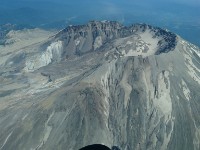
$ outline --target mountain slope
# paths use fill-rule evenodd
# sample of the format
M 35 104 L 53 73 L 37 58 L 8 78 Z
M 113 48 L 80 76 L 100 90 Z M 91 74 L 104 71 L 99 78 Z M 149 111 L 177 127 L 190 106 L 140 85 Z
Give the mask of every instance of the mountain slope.
M 199 150 L 200 146 L 200 55 L 199 48 L 185 41 L 178 36 L 168 31 L 158 28 L 143 24 L 138 24 L 128 27 L 126 27 L 116 22 L 111 22 L 107 21 L 101 22 L 93 21 L 86 25 L 78 26 L 70 26 L 44 41 L 40 43 L 33 44 L 11 53 L 6 54 L 7 58 L 0 63 L 1 84 L 0 89 L 0 130 L 0 149 L 64 149 L 74 150 L 92 144 L 104 144 L 109 147 L 117 146 L 123 150 L 142 149 L 146 150 L 163 149 L 177 149 L 186 150 L 190 149 Z

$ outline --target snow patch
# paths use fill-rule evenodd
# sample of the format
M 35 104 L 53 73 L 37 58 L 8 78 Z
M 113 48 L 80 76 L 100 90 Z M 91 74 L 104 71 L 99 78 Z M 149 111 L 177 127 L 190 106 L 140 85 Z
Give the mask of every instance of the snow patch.
M 7 137 L 4 142 L 3 144 L 0 148 L 1 149 L 4 147 L 11 135 L 12 135 L 13 131 L 7 136 Z
M 40 145 L 37 146 L 35 150 L 40 149 L 47 141 L 49 137 L 52 130 L 52 127 L 48 125 L 49 121 L 50 121 L 54 114 L 54 112 L 52 112 L 47 121 L 45 124 L 45 131 L 43 139 L 40 144 Z
M 195 123 L 195 130 L 196 128 L 195 137 L 193 140 L 193 143 L 195 147 L 195 149 L 199 150 L 198 149 L 200 148 L 200 130 L 196 125 Z
M 163 114 L 167 116 L 171 115 L 172 109 L 172 103 L 170 95 L 171 95 L 170 92 L 170 87 L 169 72 L 165 71 L 164 74 L 163 76 L 163 73 L 161 73 L 159 74 L 158 83 L 158 87 L 157 91 L 158 90 L 156 99 L 154 101 L 155 105 L 159 108 L 162 113 L 163 111 Z M 168 87 L 165 82 L 166 82 L 167 79 L 168 85 Z
M 27 114 L 21 119 L 24 120 L 27 118 L 28 114 Z
M 189 101 L 191 97 L 190 95 L 190 91 L 188 87 L 187 86 L 187 85 L 183 79 L 182 82 L 183 93 L 187 100 Z
M 130 49 L 127 53 L 125 50 L 121 53 L 125 56 L 141 56 L 145 57 L 155 54 L 155 53 L 157 50 L 157 46 L 159 39 L 157 38 L 153 38 L 152 33 L 151 34 L 150 30 L 146 30 L 145 32 L 139 34 L 140 37 L 139 38 L 138 42 L 136 44 L 136 49 Z M 126 44 L 130 45 L 134 43 L 132 41 L 128 41 L 127 40 Z
M 185 64 L 188 69 L 188 73 L 194 81 L 196 81 L 199 85 L 200 83 L 200 78 L 197 73 L 197 72 L 200 73 L 200 69 L 195 66 L 192 60 L 192 54 L 190 54 L 187 50 L 186 46 L 183 46 L 184 51 L 185 51 L 183 55 L 184 55 L 185 60 Z
M 164 141 L 162 145 L 162 148 L 160 149 L 164 149 L 162 150 L 167 149 L 168 143 L 170 142 L 171 136 L 173 132 L 174 128 L 174 120 L 172 117 L 172 119 L 170 119 L 167 123 L 166 121 L 166 125 L 170 120 L 171 120 L 172 126 L 172 127 L 169 134 L 167 135 L 166 131 L 164 134 Z
M 132 87 L 128 82 L 128 72 L 132 69 L 128 66 L 127 65 L 128 69 L 127 70 L 126 68 L 127 72 L 125 70 L 122 78 L 122 79 L 120 83 L 120 84 L 124 90 L 125 94 L 124 99 L 124 105 L 126 109 L 128 102 L 130 98 L 131 90 L 132 92 Z
M 100 47 L 101 47 L 103 43 L 102 40 L 101 36 L 100 36 L 96 37 L 96 38 L 94 42 L 94 50 L 95 50 Z
M 127 41 L 126 45 L 130 45 L 134 43 L 131 41 Z
M 198 56 L 200 59 L 200 52 L 195 51 L 195 52 Z
M 111 61 L 113 62 L 109 62 L 111 63 L 103 66 L 102 66 L 100 70 L 99 69 L 100 73 L 99 74 L 97 74 L 101 76 L 100 81 L 101 84 L 103 88 L 102 88 L 105 95 L 104 100 L 104 104 L 105 112 L 104 112 L 106 120 L 108 120 L 109 114 L 109 106 L 110 90 L 110 86 L 112 79 L 112 71 L 113 73 L 115 69 L 115 65 L 116 61 Z M 106 121 L 106 125 L 108 128 L 108 124 Z M 106 69 L 106 73 L 105 71 Z
M 76 39 L 78 40 L 75 40 L 75 44 L 77 47 L 80 43 L 80 40 Z

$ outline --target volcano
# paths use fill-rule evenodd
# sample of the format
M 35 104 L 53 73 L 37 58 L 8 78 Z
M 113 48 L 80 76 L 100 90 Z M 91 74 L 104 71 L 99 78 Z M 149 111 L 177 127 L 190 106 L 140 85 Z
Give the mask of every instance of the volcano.
M 49 34 L 45 38 L 39 39 L 45 34 L 34 35 L 35 41 L 31 39 L 27 44 L 27 38 L 19 39 L 20 32 L 9 33 L 6 46 L 0 48 L 0 149 L 3 150 L 41 150 L 78 150 L 88 145 L 99 144 L 111 147 L 115 146 L 122 150 L 200 150 L 200 49 L 196 46 L 186 41 L 179 36 L 167 30 L 145 24 L 136 24 L 129 26 L 125 26 L 117 22 L 111 21 L 92 21 L 85 25 L 70 26 L 55 34 Z M 28 37 L 33 36 L 29 31 Z M 21 42 L 26 41 L 25 47 Z M 25 36 L 27 31 L 23 31 Z

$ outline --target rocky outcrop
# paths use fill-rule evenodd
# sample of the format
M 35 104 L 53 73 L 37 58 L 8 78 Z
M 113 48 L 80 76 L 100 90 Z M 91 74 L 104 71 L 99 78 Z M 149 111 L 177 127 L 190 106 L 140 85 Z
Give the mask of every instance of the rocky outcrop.
M 47 49 L 43 52 L 34 54 L 33 56 L 27 57 L 26 64 L 25 63 L 25 68 L 24 68 L 26 72 L 33 71 L 38 69 L 44 66 L 46 66 L 53 62 L 57 62 L 61 61 L 62 57 L 63 50 L 63 46 L 61 41 L 59 41 L 51 43 L 51 45 L 47 47 Z

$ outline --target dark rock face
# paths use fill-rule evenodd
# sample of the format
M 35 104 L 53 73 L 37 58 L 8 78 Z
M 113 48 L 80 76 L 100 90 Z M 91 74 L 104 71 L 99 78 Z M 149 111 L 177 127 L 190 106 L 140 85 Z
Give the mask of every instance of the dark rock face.
M 0 149 L 5 150 L 25 150 L 29 149 L 40 150 L 74 150 L 83 148 L 85 146 L 99 143 L 115 150 L 188 150 L 199 150 L 200 146 L 200 54 L 199 48 L 191 44 L 170 32 L 144 24 L 137 24 L 129 27 L 125 27 L 116 22 L 98 22 L 94 21 L 82 26 L 70 26 L 44 42 L 31 45 L 20 50 L 15 50 L 0 61 Z

